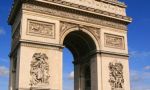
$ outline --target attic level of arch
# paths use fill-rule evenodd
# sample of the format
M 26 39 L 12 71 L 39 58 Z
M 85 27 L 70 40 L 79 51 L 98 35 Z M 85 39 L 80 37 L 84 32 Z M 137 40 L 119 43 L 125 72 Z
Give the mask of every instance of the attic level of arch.
M 127 16 L 126 15 L 125 9 L 126 5 L 124 4 L 121 5 L 117 4 L 108 3 L 109 0 L 104 0 L 100 0 L 94 1 L 94 3 L 91 2 L 91 3 L 88 7 L 88 3 L 84 3 L 83 0 L 76 0 L 78 1 L 70 0 L 16 0 L 14 3 L 8 19 L 9 24 L 12 24 L 14 22 L 15 18 L 14 18 L 16 15 L 20 10 L 23 6 L 23 4 L 30 4 L 43 7 L 47 8 L 56 9 L 69 12 L 69 11 L 73 12 L 77 14 L 76 12 L 80 12 L 82 13 L 78 13 L 81 15 L 85 14 L 86 15 L 90 15 L 95 17 L 99 17 L 108 18 L 109 20 L 118 21 L 120 22 L 118 23 L 124 23 L 126 25 L 132 21 L 132 18 L 131 18 Z M 103 5 L 103 9 L 105 9 L 104 3 L 107 6 L 108 10 L 107 9 L 105 10 L 100 9 Z M 100 5 L 96 4 L 97 3 L 99 2 L 101 3 Z M 112 8 L 110 8 L 110 11 L 108 7 L 111 7 L 112 6 Z M 115 0 L 110 0 L 111 1 L 117 1 Z M 88 0 L 84 0 L 85 1 L 90 1 Z M 82 3 L 79 2 L 82 1 Z M 114 5 L 115 8 L 113 8 Z M 76 3 L 77 2 L 79 3 Z M 97 5 L 99 6 L 96 6 Z

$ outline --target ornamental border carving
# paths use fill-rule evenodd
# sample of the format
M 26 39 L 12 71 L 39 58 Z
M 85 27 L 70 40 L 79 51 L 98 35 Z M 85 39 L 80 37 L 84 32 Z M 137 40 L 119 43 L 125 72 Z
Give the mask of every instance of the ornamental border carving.
M 27 35 L 35 36 L 40 37 L 48 38 L 53 39 L 55 39 L 55 23 L 53 23 L 41 21 L 29 19 L 27 21 Z
M 71 23 L 67 22 L 62 22 L 61 20 L 60 25 L 60 37 L 69 29 L 76 27 L 78 27 L 78 25 L 76 24 Z
M 127 30 L 127 26 L 123 24 L 111 21 L 105 20 L 103 20 L 99 18 L 97 19 L 98 18 L 82 15 L 83 14 L 79 15 L 74 13 L 67 12 L 60 10 L 53 9 L 49 8 L 46 8 L 30 4 L 23 4 L 23 9 L 26 10 L 32 11 L 40 13 L 52 15 L 64 18 L 68 18 L 74 20 L 82 21 L 95 24 L 100 25 L 107 26 L 113 28 L 115 28 L 123 30 Z
M 44 45 L 33 44 L 31 43 L 22 42 L 21 45 L 22 46 L 35 48 L 46 49 L 52 50 L 56 50 L 61 51 L 62 49 L 62 47 L 57 47 Z
M 90 27 L 92 26 L 85 26 L 84 24 L 83 28 L 87 30 L 93 34 L 96 38 L 99 43 L 100 40 L 100 28 Z
M 104 46 L 106 47 L 118 49 L 123 49 L 124 51 L 125 47 L 125 41 L 124 36 L 114 35 L 115 34 L 104 33 Z
M 94 35 L 97 40 L 99 43 L 100 37 L 100 28 L 97 28 L 88 26 L 75 24 L 66 22 L 61 22 L 60 25 L 60 39 L 64 33 L 68 30 L 72 28 L 76 27 L 82 30 L 83 29 L 87 30 L 88 31 L 93 34 L 93 37 Z

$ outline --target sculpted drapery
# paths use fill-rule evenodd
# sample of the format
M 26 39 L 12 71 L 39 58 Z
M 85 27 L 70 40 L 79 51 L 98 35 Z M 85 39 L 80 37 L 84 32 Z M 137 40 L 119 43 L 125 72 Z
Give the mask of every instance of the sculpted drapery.
M 48 56 L 47 58 L 46 54 L 40 53 L 35 53 L 32 58 L 34 59 L 31 61 L 31 68 L 30 73 L 31 77 L 32 77 L 30 82 L 31 86 L 41 85 L 45 85 L 49 83 L 49 79 L 50 75 L 49 76 L 49 71 Z

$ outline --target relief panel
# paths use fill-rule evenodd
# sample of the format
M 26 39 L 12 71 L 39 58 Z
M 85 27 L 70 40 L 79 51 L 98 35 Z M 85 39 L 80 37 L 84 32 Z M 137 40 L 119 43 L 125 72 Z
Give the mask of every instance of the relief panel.
M 27 34 L 30 35 L 41 37 L 44 37 L 54 39 L 55 37 L 55 24 L 53 23 L 44 22 L 32 20 L 28 20 L 28 29 Z
M 108 68 L 109 66 L 109 71 L 110 71 L 109 75 L 110 77 L 109 81 L 111 88 L 111 90 L 124 90 L 124 82 L 123 71 L 123 67 L 122 63 L 118 62 L 112 63 L 114 62 L 110 62 Z
M 115 35 L 106 33 L 104 35 L 104 46 L 106 47 L 120 49 L 125 49 L 125 43 L 124 45 L 125 40 L 124 42 L 124 36 Z
M 30 64 L 31 67 L 30 72 L 31 78 L 30 83 L 31 87 L 36 87 L 41 86 L 39 87 L 43 86 L 45 87 L 45 86 L 49 85 L 49 80 L 50 76 L 49 73 L 49 69 L 48 58 L 46 54 L 42 53 L 35 53 L 32 58 L 31 65 Z

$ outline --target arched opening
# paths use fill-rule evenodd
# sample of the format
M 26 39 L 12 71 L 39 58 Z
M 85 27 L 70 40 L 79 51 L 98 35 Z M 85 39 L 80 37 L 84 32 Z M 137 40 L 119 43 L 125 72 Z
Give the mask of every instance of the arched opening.
M 73 59 L 73 64 L 72 62 L 74 69 L 74 90 L 91 90 L 91 71 L 90 62 L 92 54 L 95 52 L 96 48 L 95 42 L 93 40 L 88 34 L 80 30 L 76 31 L 73 31 L 68 34 L 67 35 L 64 39 L 64 42 L 63 43 L 65 47 L 66 48 L 72 53 Z M 68 68 L 70 68 L 69 66 Z
M 63 50 L 63 90 L 74 90 L 74 66 L 72 62 L 73 60 L 73 56 L 69 49 L 65 47 Z

